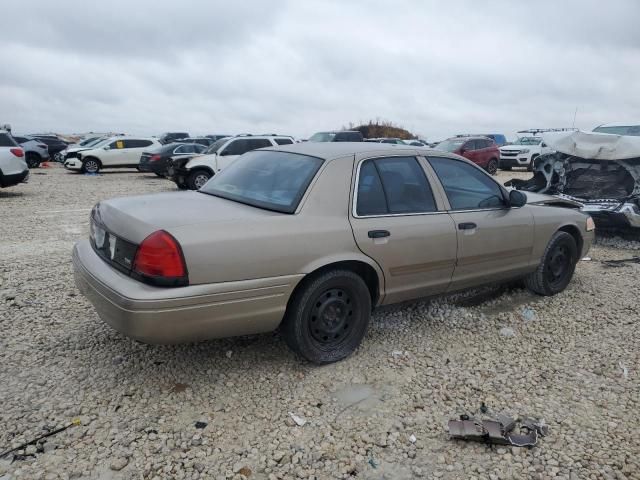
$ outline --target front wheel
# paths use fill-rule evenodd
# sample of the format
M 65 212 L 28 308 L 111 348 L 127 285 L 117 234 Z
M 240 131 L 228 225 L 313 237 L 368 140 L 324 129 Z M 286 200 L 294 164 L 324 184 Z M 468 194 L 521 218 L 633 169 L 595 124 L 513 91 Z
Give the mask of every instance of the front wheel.
M 487 172 L 492 175 L 495 175 L 498 169 L 498 160 L 494 158 L 493 158 L 489 160 L 489 161 L 486 168 Z
M 100 168 L 100 164 L 98 160 L 94 158 L 91 157 L 84 160 L 83 159 L 82 166 L 82 170 L 84 173 L 95 174 L 99 172 Z
M 190 173 L 187 179 L 187 186 L 192 190 L 199 190 L 210 179 L 212 175 L 208 171 L 204 170 L 195 170 Z
M 294 294 L 287 309 L 282 328 L 284 339 L 290 348 L 305 359 L 317 364 L 324 364 L 339 361 L 351 354 L 360 344 L 367 330 L 371 313 L 371 296 L 367 285 L 360 276 L 350 270 L 334 270 L 316 276 Z
M 568 285 L 573 275 L 578 258 L 578 249 L 575 239 L 569 233 L 558 231 L 552 237 L 548 244 L 541 262 L 536 270 L 525 278 L 525 283 L 528 289 L 535 293 L 545 296 L 550 296 L 562 292 Z

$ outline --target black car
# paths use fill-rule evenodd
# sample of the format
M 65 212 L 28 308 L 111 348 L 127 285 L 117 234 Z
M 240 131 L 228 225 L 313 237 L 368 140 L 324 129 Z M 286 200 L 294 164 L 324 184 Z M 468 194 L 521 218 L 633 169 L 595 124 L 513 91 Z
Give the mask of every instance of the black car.
M 142 172 L 152 172 L 159 176 L 164 177 L 167 173 L 167 168 L 171 160 L 181 158 L 188 158 L 192 156 L 204 153 L 207 147 L 197 143 L 171 143 L 149 152 L 143 152 L 137 169 Z
M 166 132 L 159 137 L 159 141 L 164 144 L 168 144 L 176 141 L 180 139 L 184 139 L 189 138 L 189 133 L 185 132 Z
M 177 142 L 182 143 L 194 143 L 206 146 L 207 147 L 214 143 L 215 141 L 214 139 L 207 137 L 192 137 L 188 138 L 185 138 L 177 140 Z M 220 137 L 223 138 L 225 137 Z
M 28 135 L 47 145 L 49 154 L 52 158 L 58 153 L 68 147 L 68 143 L 57 137 L 53 135 L 42 135 L 36 134 L 34 135 Z
M 328 132 L 318 132 L 311 136 L 308 140 L 310 142 L 361 142 L 364 140 L 361 132 L 357 131 L 330 131 Z
M 205 135 L 205 137 L 212 139 L 214 142 L 223 138 L 226 138 L 231 136 L 233 135 L 225 135 L 217 134 L 213 134 L 211 135 Z

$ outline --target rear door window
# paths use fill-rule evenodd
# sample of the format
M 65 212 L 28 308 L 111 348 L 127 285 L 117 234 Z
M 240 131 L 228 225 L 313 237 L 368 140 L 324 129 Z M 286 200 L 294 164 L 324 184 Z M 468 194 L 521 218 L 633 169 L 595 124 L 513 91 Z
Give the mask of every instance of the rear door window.
M 395 214 L 424 213 L 437 211 L 432 191 L 424 172 L 415 157 L 390 157 L 364 161 L 361 167 L 358 187 L 357 206 L 356 211 L 359 216 Z
M 123 140 L 124 144 L 124 148 L 141 148 L 149 146 L 153 143 L 152 142 L 148 140 L 138 139 L 127 139 Z
M 492 209 L 504 207 L 505 203 L 502 190 L 497 183 L 481 170 L 462 161 L 446 158 L 432 157 L 428 161 L 434 169 L 444 189 L 452 209 L 457 210 Z

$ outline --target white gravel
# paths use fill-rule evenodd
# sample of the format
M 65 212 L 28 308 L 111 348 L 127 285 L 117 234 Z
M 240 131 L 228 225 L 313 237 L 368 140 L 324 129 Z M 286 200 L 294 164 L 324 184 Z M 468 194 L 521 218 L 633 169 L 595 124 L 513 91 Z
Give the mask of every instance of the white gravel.
M 552 298 L 537 297 L 520 288 L 480 291 L 475 296 L 468 294 L 377 311 L 363 346 L 346 361 L 319 368 L 303 362 L 290 353 L 277 333 L 177 346 L 148 346 L 131 341 L 100 322 L 89 303 L 78 294 L 73 282 L 70 254 L 73 242 L 86 236 L 89 210 L 96 201 L 108 197 L 174 189 L 171 182 L 126 170 L 90 177 L 54 168 L 35 170 L 29 184 L 0 191 L 0 449 L 10 448 L 79 417 L 81 423 L 36 445 L 0 461 L 0 479 L 232 479 L 347 478 L 382 479 L 439 478 L 450 479 L 640 479 L 640 439 L 637 416 L 640 411 L 639 264 L 606 265 L 602 261 L 637 256 L 637 244 L 608 239 L 591 250 L 591 261 L 582 261 L 567 292 Z M 483 401 L 493 410 L 544 418 L 551 431 L 534 449 L 500 448 L 448 440 L 445 423 L 452 416 L 476 411 Z M 503 171 L 504 180 L 518 175 Z

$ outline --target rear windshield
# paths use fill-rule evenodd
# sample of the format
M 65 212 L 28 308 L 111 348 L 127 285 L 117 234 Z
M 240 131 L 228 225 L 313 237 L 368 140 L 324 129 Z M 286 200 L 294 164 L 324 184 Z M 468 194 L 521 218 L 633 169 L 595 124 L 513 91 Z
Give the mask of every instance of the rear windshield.
M 228 167 L 205 184 L 199 191 L 205 193 L 257 207 L 284 213 L 294 213 L 309 185 L 322 164 L 324 160 L 314 157 L 286 152 L 270 151 L 252 151 L 243 155 Z
M 336 134 L 331 132 L 318 132 L 310 137 L 308 140 L 310 142 L 331 142 L 334 138 Z

